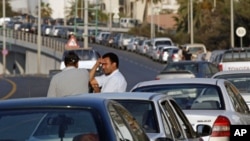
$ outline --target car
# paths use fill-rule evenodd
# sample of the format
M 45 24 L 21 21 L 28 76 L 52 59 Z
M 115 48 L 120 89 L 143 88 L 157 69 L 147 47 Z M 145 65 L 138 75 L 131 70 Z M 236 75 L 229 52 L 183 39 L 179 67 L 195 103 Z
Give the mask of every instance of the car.
M 241 70 L 250 70 L 250 48 L 248 47 L 244 47 L 246 48 L 233 48 L 226 50 L 223 54 L 221 58 L 218 66 L 220 71 L 224 71 Z
M 169 56 L 171 51 L 175 49 L 178 50 L 178 47 L 176 46 L 163 46 L 159 51 L 159 62 L 163 63 L 167 63 L 168 61 Z
M 140 39 L 139 37 L 131 37 L 129 43 L 128 41 L 127 49 L 128 51 L 135 52 L 138 45 L 138 43 Z
M 198 78 L 203 78 L 208 77 L 208 78 L 212 77 L 215 73 L 219 72 L 219 70 L 213 63 L 206 61 L 195 61 L 187 60 L 187 61 L 169 62 L 166 66 L 159 74 L 163 75 L 164 74 L 168 72 L 181 71 L 188 71 L 192 73 Z
M 133 117 L 123 106 L 115 101 L 99 97 L 86 97 L 82 98 L 76 97 L 63 97 L 51 98 L 41 97 L 39 98 L 28 98 L 12 99 L 1 101 L 0 106 L 0 126 L 5 129 L 0 131 L 0 140 L 6 140 L 39 141 L 74 141 L 84 136 L 93 136 L 97 139 L 91 141 L 105 140 L 110 141 L 130 140 L 141 141 L 150 141 L 146 134 Z
M 169 62 L 178 62 L 179 60 L 179 55 L 178 54 L 179 48 L 174 48 L 176 49 L 169 50 L 168 54 L 169 53 L 167 60 Z
M 155 79 L 158 80 L 163 79 L 167 79 L 182 78 L 195 78 L 195 76 L 192 72 L 183 70 L 179 70 L 181 71 L 171 71 L 161 72 L 158 74 L 157 74 Z
M 211 77 L 213 78 L 222 79 L 226 79 L 228 80 L 236 86 L 240 92 L 247 104 L 250 109 L 250 78 L 250 74 L 249 70 L 236 70 L 234 71 L 222 71 L 218 72 Z
M 184 44 L 180 46 L 180 47 L 186 51 L 193 56 L 190 58 L 193 60 L 196 60 L 199 55 L 202 54 L 207 53 L 207 50 L 205 45 L 200 43 L 195 43 L 191 44 Z
M 184 141 L 190 140 L 195 141 L 199 141 L 201 140 L 200 136 L 208 135 L 210 133 L 211 127 L 206 125 L 199 125 L 198 129 L 199 128 L 210 128 L 210 130 L 199 130 L 202 132 L 197 133 L 193 130 L 192 126 L 183 112 L 177 104 L 173 98 L 164 94 L 156 93 L 145 93 L 137 92 L 133 93 L 126 92 L 122 93 L 110 93 L 92 94 L 91 97 L 100 97 L 109 99 L 114 100 L 124 106 L 135 118 L 147 134 L 151 141 L 165 140 L 166 141 Z M 81 94 L 77 95 L 83 99 L 87 94 Z
M 101 57 L 100 53 L 94 49 L 90 47 L 88 48 L 80 48 L 66 49 L 63 54 L 61 63 L 60 68 L 61 70 L 65 68 L 64 59 L 65 54 L 66 54 L 70 51 L 74 51 L 78 56 L 80 58 L 79 63 L 79 68 L 84 68 L 89 70 L 92 69 L 92 68 L 95 64 L 97 60 Z
M 133 87 L 129 92 L 149 92 L 162 93 L 170 96 L 174 98 L 177 103 L 182 109 L 195 130 L 196 132 L 196 124 L 206 124 L 212 126 L 212 133 L 208 136 L 202 137 L 204 141 L 229 141 L 230 135 L 230 125 L 250 125 L 250 114 L 249 109 L 246 103 L 240 94 L 239 90 L 229 81 L 224 79 L 198 78 L 178 78 L 173 80 L 171 79 L 146 81 L 140 82 Z

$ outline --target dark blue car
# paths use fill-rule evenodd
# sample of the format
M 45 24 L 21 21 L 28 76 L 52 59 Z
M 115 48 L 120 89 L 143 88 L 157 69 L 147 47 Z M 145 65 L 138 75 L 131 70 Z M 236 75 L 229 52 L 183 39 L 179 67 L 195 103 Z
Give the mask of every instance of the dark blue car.
M 0 140 L 9 141 L 42 141 L 46 140 L 53 141 L 82 141 L 87 138 L 90 141 L 129 141 L 149 141 L 147 136 L 135 120 L 126 109 L 116 102 L 114 101 L 103 98 L 94 98 L 86 97 L 82 98 L 76 97 L 64 97 L 62 98 L 30 98 L 18 99 L 4 100 L 0 102 Z

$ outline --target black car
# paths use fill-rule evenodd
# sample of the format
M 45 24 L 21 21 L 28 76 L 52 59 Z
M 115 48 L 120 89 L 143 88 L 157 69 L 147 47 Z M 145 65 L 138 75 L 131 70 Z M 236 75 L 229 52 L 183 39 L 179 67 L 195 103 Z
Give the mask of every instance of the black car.
M 79 141 L 89 137 L 93 139 L 93 141 L 129 141 L 149 141 L 149 139 L 141 127 L 130 113 L 122 106 L 118 103 L 114 101 L 103 98 L 95 98 L 87 97 L 81 98 L 77 97 L 43 98 L 28 98 L 5 100 L 0 102 L 0 140 L 9 141 L 40 141 L 44 140 L 57 141 Z
M 181 72 L 186 71 L 195 75 L 195 77 L 200 78 L 211 78 L 215 73 L 219 72 L 219 68 L 218 70 L 217 66 L 210 62 L 206 61 L 181 61 L 177 62 L 169 62 L 166 66 L 160 73 L 161 75 L 168 74 L 169 76 L 170 72 L 177 74 L 175 73 L 177 72 Z

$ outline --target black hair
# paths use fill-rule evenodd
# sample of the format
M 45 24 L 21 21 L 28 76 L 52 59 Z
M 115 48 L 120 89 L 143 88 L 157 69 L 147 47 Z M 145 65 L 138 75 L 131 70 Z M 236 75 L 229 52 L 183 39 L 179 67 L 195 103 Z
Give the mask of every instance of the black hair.
M 117 55 L 111 52 L 105 54 L 101 57 L 104 58 L 110 58 L 111 63 L 116 63 L 117 68 L 119 68 L 119 60 Z
M 74 65 L 79 61 L 79 57 L 78 56 L 74 51 L 68 51 L 65 55 L 64 60 L 65 66 L 70 65 Z

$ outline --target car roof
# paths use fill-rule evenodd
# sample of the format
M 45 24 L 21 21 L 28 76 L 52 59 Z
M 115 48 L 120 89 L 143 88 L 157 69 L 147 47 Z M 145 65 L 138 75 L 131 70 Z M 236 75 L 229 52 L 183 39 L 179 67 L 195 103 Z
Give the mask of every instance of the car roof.
M 0 102 L 0 110 L 12 109 L 31 108 L 58 108 L 73 107 L 77 108 L 78 107 L 92 107 L 98 109 L 101 107 L 104 107 L 100 109 L 103 109 L 105 107 L 101 106 L 105 101 L 112 101 L 101 97 L 89 97 L 85 96 L 87 97 L 81 99 L 76 97 L 58 97 L 52 98 L 44 97 L 26 98 L 10 99 L 4 100 Z
M 165 79 L 155 80 L 143 81 L 136 84 L 132 90 L 135 88 L 139 87 L 155 85 L 159 85 L 163 84 L 161 85 L 168 84 L 203 84 L 218 85 L 216 84 L 220 81 L 225 81 L 227 80 L 219 79 L 203 78 L 176 78 L 176 80 L 175 78 L 173 82 L 173 79 Z
M 233 71 L 229 70 L 231 71 L 222 71 L 218 72 L 212 76 L 212 78 L 220 75 L 233 74 L 244 74 L 242 73 L 246 74 L 250 74 L 250 71 L 248 70 L 231 70 Z
M 163 98 L 168 99 L 172 99 L 173 101 L 173 98 L 167 95 L 160 93 L 143 92 L 124 92 L 120 93 L 107 93 L 95 94 L 91 94 L 90 97 L 99 97 L 114 100 L 118 99 L 121 100 L 121 99 L 124 100 L 145 100 L 149 101 L 158 100 Z M 79 94 L 77 95 L 74 96 L 84 97 L 87 95 L 85 94 Z

